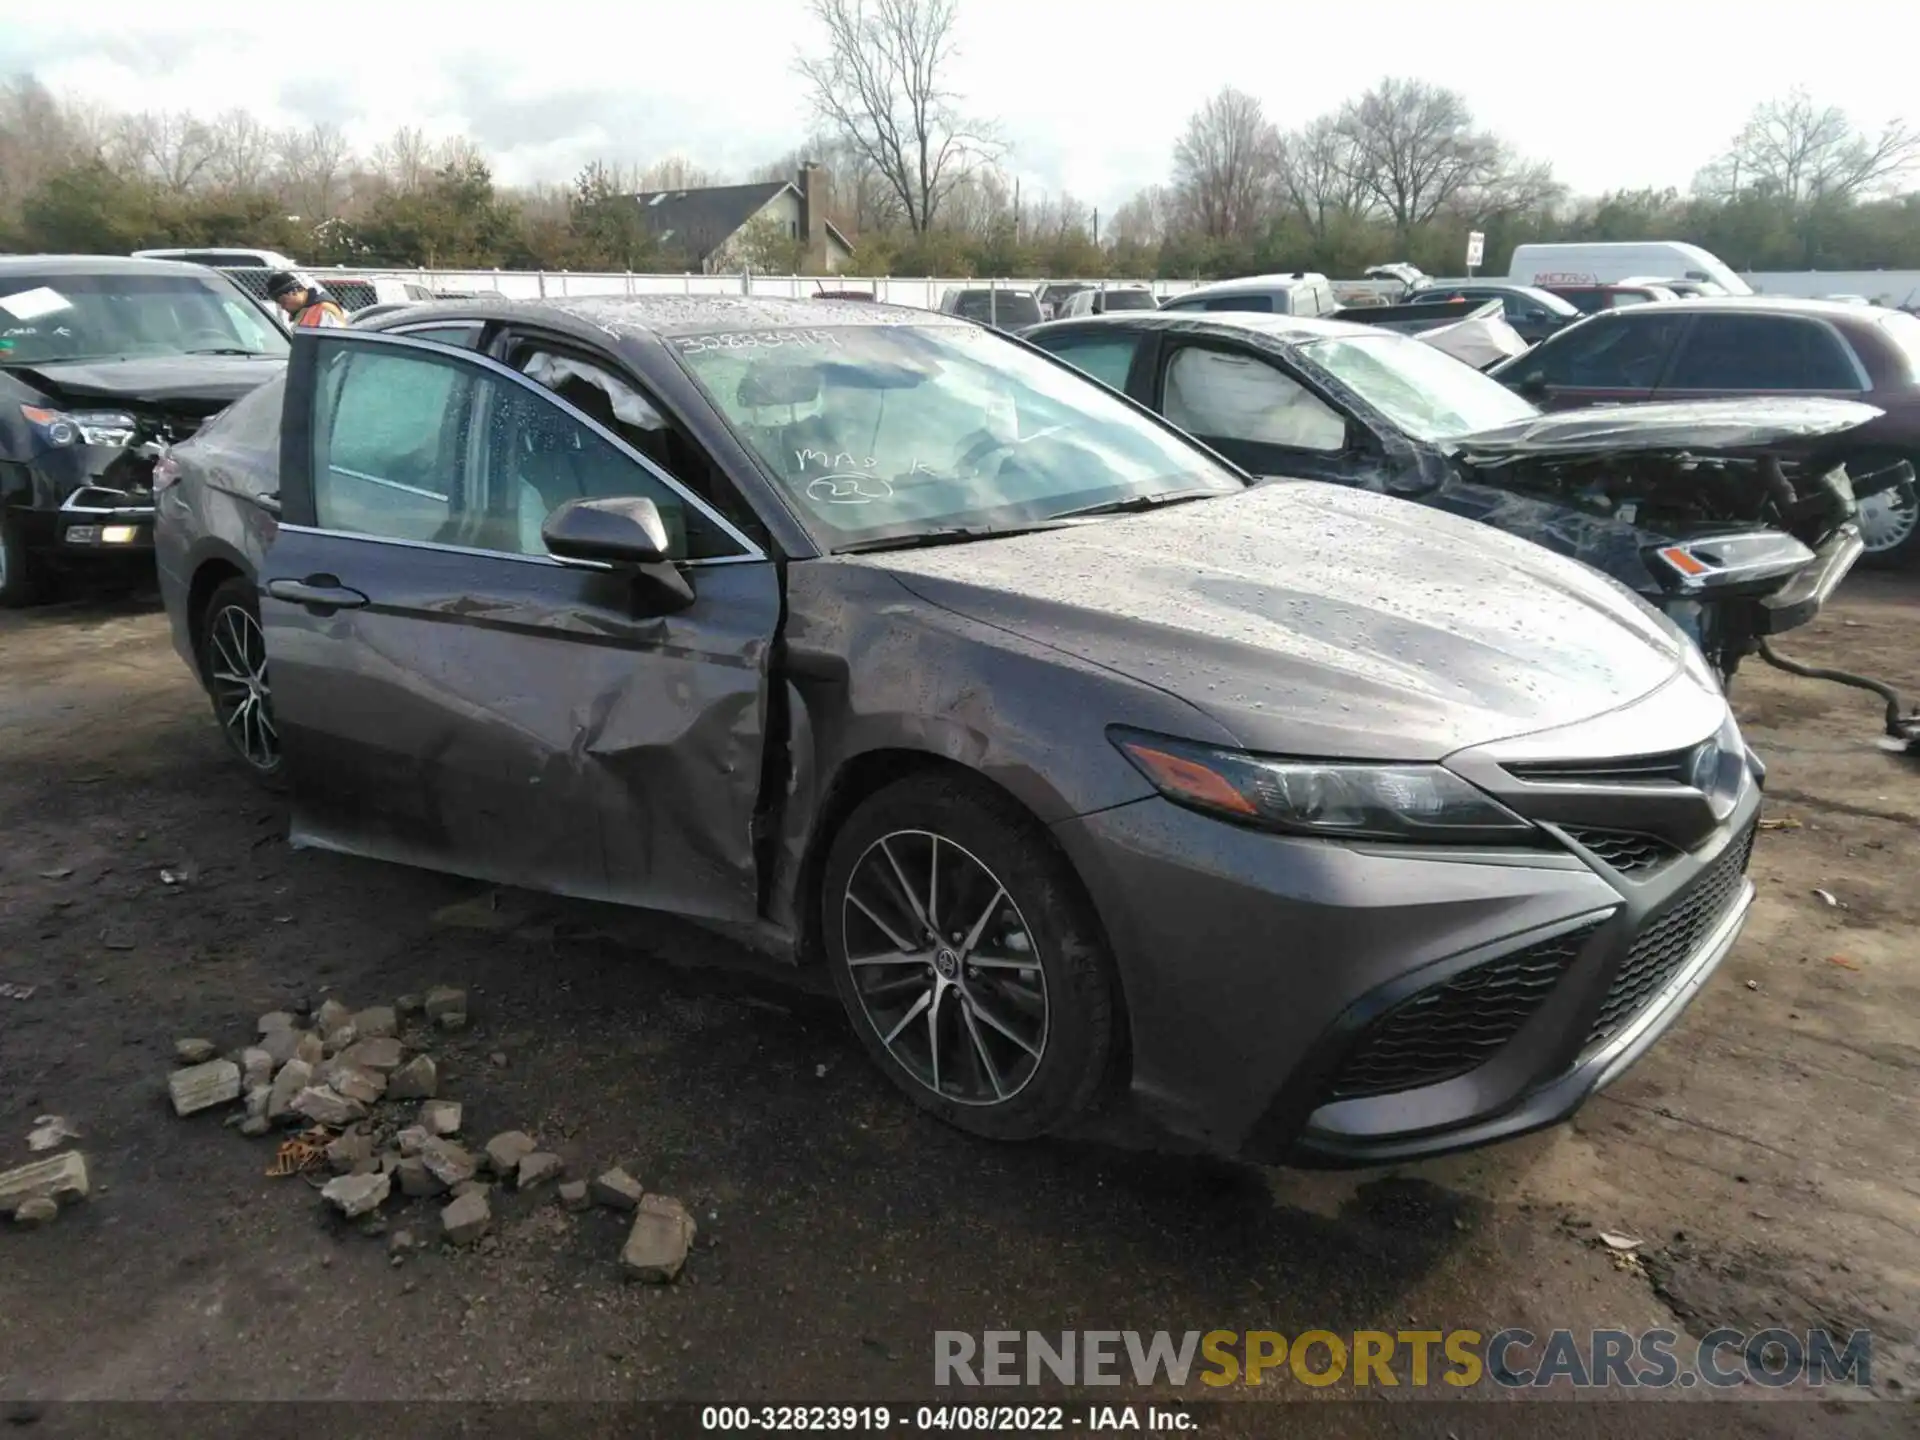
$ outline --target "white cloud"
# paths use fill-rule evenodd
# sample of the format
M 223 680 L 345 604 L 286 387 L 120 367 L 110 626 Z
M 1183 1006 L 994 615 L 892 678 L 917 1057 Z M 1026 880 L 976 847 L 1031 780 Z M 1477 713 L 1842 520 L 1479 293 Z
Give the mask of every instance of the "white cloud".
M 1190 0 L 1149 10 L 1074 0 L 961 0 L 963 54 L 953 84 L 1014 143 L 1009 165 L 1028 184 L 1113 208 L 1141 185 L 1165 178 L 1174 139 L 1189 113 L 1222 83 L 1253 92 L 1282 126 L 1300 125 L 1388 73 L 1418 76 L 1462 91 L 1481 122 L 1554 167 L 1575 190 L 1686 183 L 1759 103 L 1800 83 L 1872 126 L 1900 111 L 1911 91 L 1911 52 L 1893 6 L 1836 0 L 1810 15 L 1707 0 L 1681 5 L 1619 0 L 1599 10 L 1493 0 L 1447 12 L 1424 0 L 1384 0 L 1332 12 L 1229 0 Z M 712 169 L 740 172 L 796 145 L 806 130 L 805 94 L 792 69 L 796 49 L 814 40 L 804 5 L 792 0 L 704 0 L 698 5 L 623 8 L 558 0 L 539 6 L 339 1 L 323 6 L 200 0 L 98 0 L 62 19 L 10 18 L 0 36 L 0 72 L 28 68 L 49 84 L 121 108 L 249 109 L 278 124 L 328 118 L 366 149 L 401 124 L 475 137 L 506 182 L 562 178 L 592 157 L 646 160 L 677 151 Z

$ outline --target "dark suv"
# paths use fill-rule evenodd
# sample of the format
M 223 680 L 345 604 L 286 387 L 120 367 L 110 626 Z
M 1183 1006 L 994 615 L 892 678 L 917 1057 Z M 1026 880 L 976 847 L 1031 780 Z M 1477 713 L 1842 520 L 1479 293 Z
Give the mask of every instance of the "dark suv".
M 162 447 L 194 433 L 205 419 L 283 371 L 289 346 L 284 330 L 263 306 L 222 273 L 195 265 L 133 258 L 32 256 L 0 259 L 0 606 L 28 605 L 55 569 L 152 568 L 153 460 Z
M 1887 308 L 1764 296 L 1674 300 L 1597 312 L 1490 373 L 1546 409 L 1724 397 L 1820 395 L 1864 401 L 1885 413 L 1859 433 L 1872 450 L 1861 458 L 1920 461 L 1920 318 Z M 1902 566 L 1920 549 L 1920 509 L 1909 487 L 1863 495 L 1859 523 L 1868 548 L 1863 564 Z M 1859 480 L 1871 473 L 1870 465 L 1849 466 Z
M 1005 331 L 1016 331 L 1041 322 L 1042 316 L 1039 304 L 1031 290 L 984 287 L 974 288 L 954 288 L 946 291 L 940 306 L 941 312 L 981 323 Z

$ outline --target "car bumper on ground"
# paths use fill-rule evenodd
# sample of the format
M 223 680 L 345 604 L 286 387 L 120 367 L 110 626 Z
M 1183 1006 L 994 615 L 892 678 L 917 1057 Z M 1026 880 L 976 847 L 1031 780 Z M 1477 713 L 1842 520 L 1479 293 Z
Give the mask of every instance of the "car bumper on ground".
M 1311 1165 L 1362 1165 L 1407 1160 L 1485 1144 L 1557 1123 L 1625 1070 L 1673 1024 L 1737 938 L 1753 893 L 1744 873 L 1760 807 L 1757 778 L 1709 836 L 1689 849 L 1671 851 L 1651 876 L 1629 879 L 1589 850 L 1463 851 L 1305 840 L 1235 828 L 1154 798 L 1062 823 L 1055 830 L 1093 895 L 1121 971 L 1131 1025 L 1133 1094 L 1143 1111 L 1177 1134 L 1249 1159 Z

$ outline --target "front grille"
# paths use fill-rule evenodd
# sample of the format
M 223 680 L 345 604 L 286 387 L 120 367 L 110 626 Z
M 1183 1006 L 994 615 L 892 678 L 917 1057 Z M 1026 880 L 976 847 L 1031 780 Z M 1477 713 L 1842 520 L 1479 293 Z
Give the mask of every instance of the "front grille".
M 1477 1068 L 1510 1041 L 1552 991 L 1602 921 L 1483 963 L 1401 1002 L 1370 1025 L 1325 1088 L 1323 1102 L 1403 1091 L 1451 1079 Z
M 1516 762 L 1503 767 L 1518 780 L 1538 783 L 1565 784 L 1643 784 L 1688 785 L 1695 750 L 1691 748 L 1686 750 L 1610 760 Z
M 1726 914 L 1737 898 L 1754 842 L 1756 827 L 1750 827 L 1689 889 L 1641 931 L 1618 970 L 1586 1039 L 1589 1048 L 1607 1040 L 1644 1007 L 1697 951 L 1701 943 Z
M 1649 875 L 1677 857 L 1680 851 L 1656 837 L 1630 832 L 1570 826 L 1564 828 L 1567 835 L 1613 869 L 1623 874 L 1636 877 Z

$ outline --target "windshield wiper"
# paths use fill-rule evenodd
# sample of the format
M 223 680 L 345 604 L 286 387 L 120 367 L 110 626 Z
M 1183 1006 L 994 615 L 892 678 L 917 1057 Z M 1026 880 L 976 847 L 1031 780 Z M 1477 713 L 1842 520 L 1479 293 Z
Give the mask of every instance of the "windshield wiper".
M 954 544 L 989 538 L 1001 538 L 1055 528 L 1050 520 L 1033 524 L 1005 527 L 953 526 L 903 535 L 879 537 L 851 542 L 834 548 L 833 554 L 849 554 Z
M 1139 512 L 1167 505 L 1215 497 L 1214 491 L 1179 490 L 1131 497 L 1060 512 L 1049 518 L 1056 520 L 1091 516 Z
M 182 352 L 191 355 L 226 356 L 257 356 L 264 353 L 237 347 L 219 347 L 215 348 L 193 349 Z

